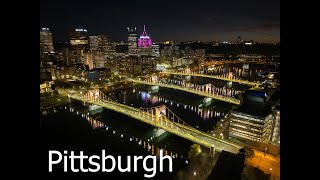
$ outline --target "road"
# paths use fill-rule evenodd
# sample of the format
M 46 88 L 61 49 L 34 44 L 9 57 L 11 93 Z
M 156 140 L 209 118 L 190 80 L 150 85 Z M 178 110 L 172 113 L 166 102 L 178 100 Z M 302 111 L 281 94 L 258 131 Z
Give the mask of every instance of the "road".
M 271 179 L 279 179 L 280 177 L 280 156 L 278 156 L 276 157 L 269 154 L 266 154 L 264 157 L 264 152 L 254 150 L 254 157 L 246 159 L 246 165 L 250 166 L 257 167 L 261 170 L 267 174 L 271 174 Z M 261 161 L 260 159 L 261 157 Z M 260 161 L 260 165 L 259 163 Z

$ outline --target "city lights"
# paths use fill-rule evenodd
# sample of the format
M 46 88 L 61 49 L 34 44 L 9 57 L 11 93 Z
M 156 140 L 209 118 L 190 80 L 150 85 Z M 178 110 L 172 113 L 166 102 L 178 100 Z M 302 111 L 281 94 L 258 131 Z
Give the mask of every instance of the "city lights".
M 261 7 L 253 3 L 234 1 L 230 11 L 230 3 L 224 2 L 200 2 L 181 3 L 173 2 L 154 5 L 147 3 L 137 4 L 130 1 L 123 3 L 102 1 L 98 3 L 76 1 L 77 6 L 67 1 L 62 4 L 52 3 L 42 6 L 40 24 L 46 25 L 40 28 L 40 125 L 42 142 L 50 142 L 52 149 L 43 153 L 49 161 L 44 165 L 49 173 L 64 172 L 104 172 L 106 177 L 112 177 L 114 171 L 127 172 L 130 179 L 143 178 L 158 178 L 158 172 L 169 171 L 165 175 L 168 180 L 173 178 L 186 179 L 249 179 L 252 172 L 248 169 L 253 168 L 257 179 L 263 179 L 263 175 L 277 180 L 280 176 L 280 54 L 278 14 L 277 3 L 272 1 L 261 2 Z M 70 147 L 79 147 L 79 151 L 58 150 L 64 143 Z M 255 21 L 250 21 L 250 17 L 244 18 L 243 14 L 249 6 Z M 215 15 L 210 15 L 208 7 L 219 7 Z M 170 14 L 163 12 L 165 8 L 174 9 Z M 59 10 L 59 15 L 52 13 L 52 9 Z M 235 17 L 234 21 L 230 21 L 230 13 Z M 94 154 L 101 146 L 101 154 Z M 263 7 L 265 11 L 254 11 Z M 73 24 L 68 24 L 70 19 L 74 20 Z M 135 172 L 142 171 L 143 175 Z

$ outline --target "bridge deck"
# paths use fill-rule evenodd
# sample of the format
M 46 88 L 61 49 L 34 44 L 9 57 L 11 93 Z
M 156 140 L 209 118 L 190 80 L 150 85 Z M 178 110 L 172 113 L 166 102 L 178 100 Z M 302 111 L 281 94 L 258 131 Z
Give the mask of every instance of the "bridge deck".
M 221 96 L 221 95 L 212 94 L 200 91 L 195 90 L 191 88 L 184 87 L 175 85 L 160 83 L 148 82 L 131 79 L 132 82 L 143 84 L 151 85 L 155 86 L 159 86 L 173 89 L 177 89 L 183 91 L 195 94 L 202 96 L 209 97 L 218 100 L 230 103 L 237 105 L 240 105 L 240 100 L 230 97 Z
M 248 81 L 237 79 L 232 79 L 216 76 L 218 75 L 210 75 L 194 73 L 177 72 L 162 71 L 161 73 L 166 74 L 182 75 L 187 76 L 192 76 L 203 77 L 208 78 L 221 80 L 234 82 L 239 83 L 255 86 L 261 84 L 258 82 L 254 82 Z
M 160 118 L 157 124 L 155 118 L 151 113 L 147 113 L 140 111 L 140 109 L 132 107 L 123 104 L 107 101 L 109 102 L 99 102 L 82 98 L 78 95 L 70 95 L 70 99 L 71 98 L 89 103 L 98 105 L 106 108 L 129 116 L 146 123 L 155 127 L 158 127 L 176 135 L 209 148 L 213 145 L 217 151 L 225 150 L 234 153 L 238 153 L 240 148 L 242 147 L 231 142 L 224 140 L 219 139 L 214 137 L 209 134 L 200 131 L 191 127 L 185 126 L 171 121 L 164 116 Z

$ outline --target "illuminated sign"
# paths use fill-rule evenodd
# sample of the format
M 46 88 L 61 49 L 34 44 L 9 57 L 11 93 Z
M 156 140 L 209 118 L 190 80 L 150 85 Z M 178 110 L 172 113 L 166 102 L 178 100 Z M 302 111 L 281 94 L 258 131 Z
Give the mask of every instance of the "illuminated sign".
M 80 32 L 87 32 L 87 30 L 85 29 L 75 29 L 75 31 Z

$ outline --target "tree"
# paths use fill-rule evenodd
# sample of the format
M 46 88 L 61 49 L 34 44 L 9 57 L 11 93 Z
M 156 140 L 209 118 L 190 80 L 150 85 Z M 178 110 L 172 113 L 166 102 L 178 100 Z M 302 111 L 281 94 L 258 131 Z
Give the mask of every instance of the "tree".
M 196 144 L 192 144 L 194 145 L 190 146 L 191 149 L 190 150 L 188 153 L 188 158 L 190 159 L 194 159 L 201 153 L 201 149 L 200 145 Z

